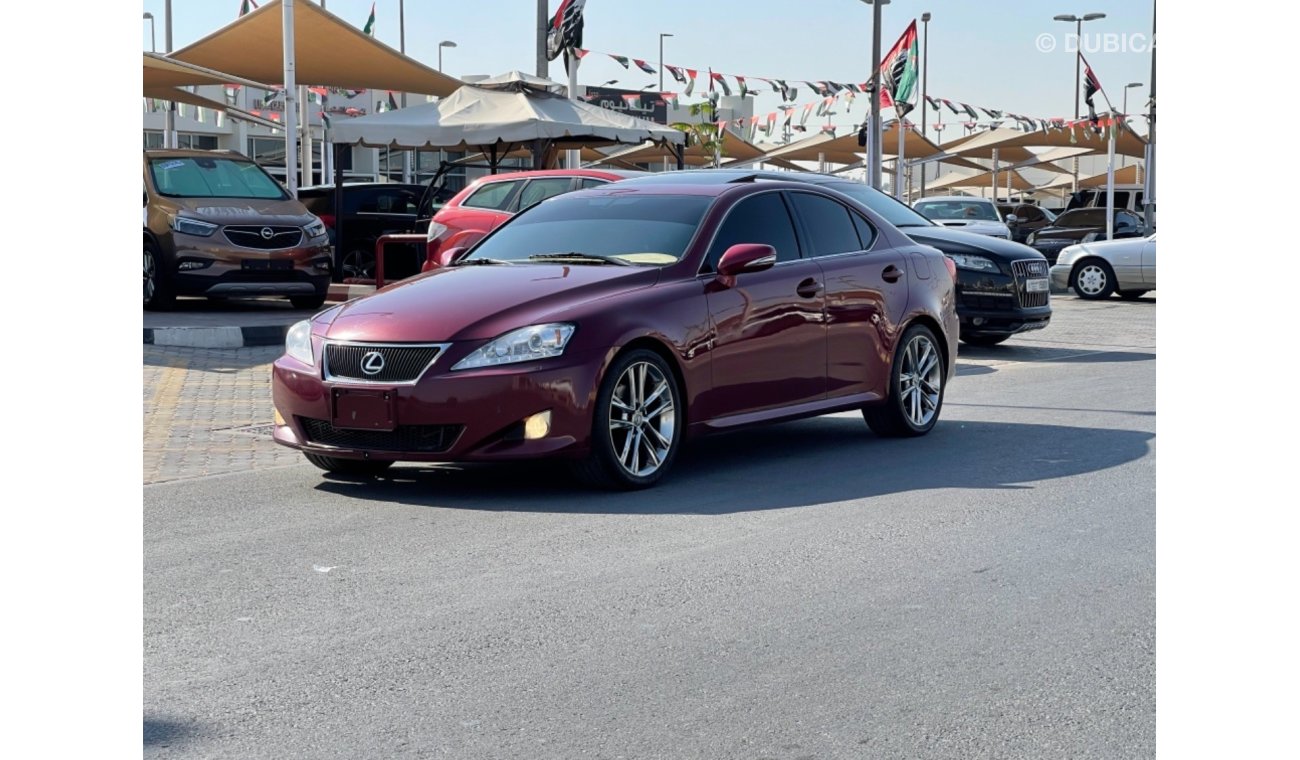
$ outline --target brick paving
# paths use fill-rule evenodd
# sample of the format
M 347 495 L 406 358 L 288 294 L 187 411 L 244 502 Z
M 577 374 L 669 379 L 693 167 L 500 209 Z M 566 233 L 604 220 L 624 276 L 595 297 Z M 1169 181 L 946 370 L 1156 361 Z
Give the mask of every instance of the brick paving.
M 279 346 L 233 349 L 198 349 L 144 345 L 143 387 L 144 423 L 144 484 L 158 483 L 182 479 L 305 463 L 299 452 L 276 445 L 271 439 L 270 363 L 282 352 Z M 1155 353 L 1154 293 L 1136 303 L 1120 301 L 1087 302 L 1071 296 L 1053 296 L 1054 318 L 1049 328 L 1019 336 L 998 347 L 977 349 L 962 345 L 959 362 L 964 365 L 996 366 L 1019 362 L 1053 361 L 1100 351 Z

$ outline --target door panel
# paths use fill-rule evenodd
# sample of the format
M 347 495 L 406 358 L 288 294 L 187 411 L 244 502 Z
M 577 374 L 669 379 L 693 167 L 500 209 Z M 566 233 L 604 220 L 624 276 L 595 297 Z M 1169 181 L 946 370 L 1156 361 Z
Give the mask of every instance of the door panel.
M 893 342 L 900 322 L 906 314 L 909 275 L 906 271 L 911 262 L 892 249 L 883 248 L 879 251 L 818 259 L 824 271 L 826 288 L 827 338 L 827 392 L 830 397 L 868 392 L 886 395 L 891 366 Z M 888 282 L 885 276 L 893 277 L 898 271 L 904 274 L 894 282 Z
M 1153 289 L 1156 284 L 1156 241 L 1150 240 L 1143 245 L 1141 265 L 1144 284 L 1150 285 Z

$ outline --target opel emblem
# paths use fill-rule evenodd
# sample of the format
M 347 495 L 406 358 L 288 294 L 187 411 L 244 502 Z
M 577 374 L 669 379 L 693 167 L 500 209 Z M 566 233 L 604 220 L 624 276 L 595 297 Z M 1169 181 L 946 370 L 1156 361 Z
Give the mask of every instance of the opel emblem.
M 266 240 L 270 240 L 274 235 L 274 231 L 269 227 L 263 227 L 260 232 L 261 237 Z
M 381 372 L 386 364 L 383 355 L 376 351 L 370 351 L 363 355 L 361 362 L 361 369 L 367 375 L 373 376 Z

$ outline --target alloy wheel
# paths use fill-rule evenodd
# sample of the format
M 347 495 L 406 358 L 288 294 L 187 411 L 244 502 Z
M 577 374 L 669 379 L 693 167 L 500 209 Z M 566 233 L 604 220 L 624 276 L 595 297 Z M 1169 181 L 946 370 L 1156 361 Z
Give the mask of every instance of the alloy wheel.
M 672 382 L 660 368 L 648 362 L 635 362 L 625 370 L 614 387 L 608 412 L 610 441 L 619 464 L 628 473 L 637 477 L 646 477 L 658 470 L 668 456 L 674 443 L 676 417 L 674 388 Z
M 1093 296 L 1098 295 L 1106 289 L 1108 280 L 1107 274 L 1103 268 L 1096 264 L 1088 264 L 1080 269 L 1076 278 L 1077 287 L 1082 291 L 1084 295 Z
M 900 368 L 899 391 L 903 412 L 915 427 L 922 428 L 929 424 L 937 413 L 941 394 L 942 378 L 941 355 L 930 338 L 923 334 L 914 336 L 905 349 Z
M 353 278 L 372 279 L 374 267 L 373 257 L 361 251 L 352 251 L 345 255 L 341 264 L 342 275 L 344 279 Z
M 157 271 L 156 262 L 153 253 L 146 248 L 143 253 L 143 301 L 147 305 L 153 297 L 156 289 L 156 279 Z

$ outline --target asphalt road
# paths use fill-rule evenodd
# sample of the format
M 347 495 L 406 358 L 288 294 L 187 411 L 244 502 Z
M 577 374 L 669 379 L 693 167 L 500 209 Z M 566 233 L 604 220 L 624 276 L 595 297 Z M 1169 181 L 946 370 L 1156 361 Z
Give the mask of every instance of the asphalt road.
M 146 757 L 333 758 L 1142 758 L 1155 754 L 1155 300 L 1093 304 L 1059 296 L 1053 327 L 992 349 L 965 349 L 937 428 L 922 440 L 875 439 L 858 415 L 838 415 L 706 439 L 687 450 L 662 488 L 614 495 L 583 490 L 550 466 L 395 469 L 382 481 L 331 480 L 303 463 L 145 486 L 144 748 Z

